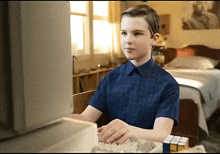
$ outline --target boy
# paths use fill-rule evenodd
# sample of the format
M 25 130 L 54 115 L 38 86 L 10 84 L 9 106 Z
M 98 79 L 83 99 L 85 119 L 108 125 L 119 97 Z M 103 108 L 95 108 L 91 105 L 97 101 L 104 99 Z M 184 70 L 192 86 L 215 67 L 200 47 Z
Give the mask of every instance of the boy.
M 128 60 L 128 63 L 120 66 L 108 73 L 100 83 L 96 91 L 90 100 L 86 109 L 80 114 L 74 114 L 70 117 L 93 122 L 96 122 L 103 112 L 106 112 L 112 121 L 108 124 L 99 128 L 98 127 L 99 137 L 100 142 L 112 143 L 114 141 L 120 144 L 124 142 L 131 137 L 141 138 L 154 141 L 161 142 L 171 133 L 173 126 L 178 123 L 179 109 L 179 85 L 171 75 L 154 63 L 151 54 L 152 46 L 156 44 L 161 30 L 161 22 L 157 12 L 147 5 L 140 5 L 129 9 L 122 13 L 121 18 L 121 46 L 124 53 Z

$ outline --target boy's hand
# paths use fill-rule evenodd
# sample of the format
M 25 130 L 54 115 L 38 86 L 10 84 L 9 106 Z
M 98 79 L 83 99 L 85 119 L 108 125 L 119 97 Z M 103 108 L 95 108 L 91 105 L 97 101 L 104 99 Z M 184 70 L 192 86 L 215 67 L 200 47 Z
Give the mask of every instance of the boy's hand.
M 112 121 L 107 125 L 103 126 L 99 128 L 98 127 L 99 137 L 99 141 L 102 142 L 111 143 L 115 141 L 120 144 L 123 143 L 131 137 L 133 136 L 133 133 L 131 132 L 130 125 L 129 125 L 121 120 L 117 119 L 116 119 Z

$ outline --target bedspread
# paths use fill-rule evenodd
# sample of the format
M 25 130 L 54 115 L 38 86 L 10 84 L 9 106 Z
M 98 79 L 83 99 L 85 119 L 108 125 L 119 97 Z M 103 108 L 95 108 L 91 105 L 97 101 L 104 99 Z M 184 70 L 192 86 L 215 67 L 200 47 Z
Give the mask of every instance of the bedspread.
M 204 103 L 206 103 L 214 99 L 217 101 L 217 99 L 220 99 L 220 70 L 218 76 L 214 75 L 215 74 L 208 73 L 208 71 L 203 70 L 194 70 L 193 68 L 194 71 L 187 69 L 166 69 L 166 71 L 170 73 L 176 80 L 179 84 L 180 85 L 188 86 L 191 87 L 195 88 L 201 92 L 202 100 L 203 98 Z M 209 71 L 210 72 L 210 69 Z
M 180 85 L 180 89 L 183 87 L 188 87 L 188 89 L 191 89 L 190 92 L 193 92 L 198 95 L 195 90 L 197 90 L 200 94 L 200 99 L 197 98 L 196 102 L 198 106 L 199 114 L 199 126 L 208 133 L 208 130 L 205 121 L 206 118 L 210 117 L 217 107 L 220 106 L 219 102 L 220 98 L 220 71 L 216 69 L 209 70 L 189 69 L 185 69 L 168 67 L 164 67 L 164 69 L 172 75 Z M 183 98 L 189 98 L 189 95 L 194 100 L 195 100 L 193 95 L 193 97 L 186 93 L 180 92 L 180 99 Z

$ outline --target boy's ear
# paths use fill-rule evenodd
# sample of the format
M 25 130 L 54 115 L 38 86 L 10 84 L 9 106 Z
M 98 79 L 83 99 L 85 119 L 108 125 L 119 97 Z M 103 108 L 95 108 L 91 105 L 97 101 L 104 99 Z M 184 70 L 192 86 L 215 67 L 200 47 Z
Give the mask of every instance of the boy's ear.
M 152 41 L 152 45 L 153 45 L 157 44 L 159 37 L 159 33 L 155 33 L 152 39 L 154 39 Z

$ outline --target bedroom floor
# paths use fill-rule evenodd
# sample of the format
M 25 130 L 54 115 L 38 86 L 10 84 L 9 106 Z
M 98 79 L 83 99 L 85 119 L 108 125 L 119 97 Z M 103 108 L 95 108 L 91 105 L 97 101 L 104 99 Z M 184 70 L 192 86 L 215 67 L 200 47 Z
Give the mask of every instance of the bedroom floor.
M 208 126 L 209 132 L 209 136 L 208 136 L 200 141 L 200 144 L 204 146 L 207 153 L 220 153 L 220 112 L 219 110 L 216 114 L 215 112 L 215 116 L 214 118 Z

